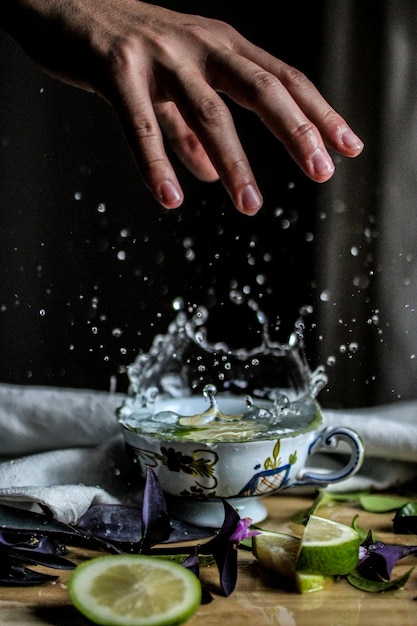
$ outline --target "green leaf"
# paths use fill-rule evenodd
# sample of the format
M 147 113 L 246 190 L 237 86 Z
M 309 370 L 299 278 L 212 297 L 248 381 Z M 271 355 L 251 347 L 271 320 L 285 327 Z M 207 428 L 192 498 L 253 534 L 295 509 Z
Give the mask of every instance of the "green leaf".
M 370 543 L 374 543 L 375 539 L 373 535 L 372 531 L 368 531 L 359 526 L 357 522 L 359 515 L 356 515 L 353 519 L 351 526 L 358 534 L 360 538 L 360 543 L 363 544 L 369 537 L 370 539 Z
M 180 564 L 182 564 L 189 558 L 190 554 L 188 553 L 181 553 L 167 552 L 155 550 L 151 552 L 153 558 L 157 558 L 174 561 Z M 200 566 L 204 567 L 208 567 L 214 565 L 215 563 L 214 557 L 210 555 L 199 555 L 199 562 Z
M 368 492 L 325 492 L 329 499 L 329 501 L 338 502 L 355 502 L 359 501 L 361 497 L 368 494 Z
M 359 501 L 363 509 L 368 512 L 379 513 L 383 513 L 393 511 L 401 508 L 407 503 L 407 499 L 403 498 L 376 494 L 361 494 L 359 497 Z
M 417 516 L 417 502 L 406 501 L 404 505 L 398 510 L 398 515 L 401 516 Z
M 417 534 L 417 503 L 408 501 L 404 506 L 397 510 L 393 522 L 394 533 L 411 534 Z
M 252 537 L 248 537 L 239 542 L 239 546 L 238 546 L 240 549 L 252 551 Z
M 294 515 L 292 519 L 295 523 L 306 524 L 310 516 L 316 514 L 317 510 L 322 506 L 326 506 L 334 502 L 355 502 L 359 501 L 360 496 L 368 492 L 351 492 L 345 493 L 331 492 L 322 490 L 318 490 L 318 494 L 311 507 Z
M 376 593 L 403 588 L 407 582 L 414 568 L 410 568 L 402 577 L 388 581 L 374 581 L 361 577 L 356 571 L 349 574 L 346 577 L 349 583 L 356 588 L 366 592 Z

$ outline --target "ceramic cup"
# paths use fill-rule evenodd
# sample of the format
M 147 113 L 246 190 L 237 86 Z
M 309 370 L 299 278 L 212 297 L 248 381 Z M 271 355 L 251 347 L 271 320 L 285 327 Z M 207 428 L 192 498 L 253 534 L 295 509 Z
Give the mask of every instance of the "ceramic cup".
M 212 429 L 191 433 L 195 440 L 189 440 L 190 431 L 183 438 L 177 433 L 173 436 L 156 432 L 151 423 L 144 420 L 139 427 L 130 422 L 119 419 L 127 446 L 137 465 L 140 476 L 145 477 L 147 465 L 154 470 L 167 497 L 173 515 L 198 525 L 216 527 L 221 526 L 224 514 L 221 498 L 227 499 L 236 509 L 241 517 L 250 517 L 255 524 L 266 518 L 267 511 L 261 500 L 265 496 L 293 487 L 306 486 L 321 487 L 342 482 L 357 472 L 361 465 L 364 454 L 363 444 L 357 433 L 347 427 L 324 427 L 318 403 L 313 398 L 305 398 L 302 410 L 302 419 L 293 420 L 291 413 L 271 430 L 257 433 L 249 440 L 240 440 L 232 435 L 228 440 L 216 441 Z M 316 453 L 337 448 L 340 444 L 347 457 L 345 465 L 337 470 L 327 470 L 324 466 L 313 471 L 308 468 L 309 458 Z M 166 400 L 154 406 L 154 413 L 171 411 L 186 415 L 197 414 L 201 409 L 201 400 L 191 397 Z M 234 399 L 224 399 L 221 404 L 222 411 L 231 414 L 238 414 L 242 409 L 242 401 Z

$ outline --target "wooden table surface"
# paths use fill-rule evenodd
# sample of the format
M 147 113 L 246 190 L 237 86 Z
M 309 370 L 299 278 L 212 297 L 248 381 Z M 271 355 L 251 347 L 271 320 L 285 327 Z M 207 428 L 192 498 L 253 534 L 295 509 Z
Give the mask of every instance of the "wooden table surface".
M 237 586 L 232 595 L 227 598 L 215 594 L 213 603 L 201 606 L 195 616 L 188 622 L 188 626 L 265 626 L 269 625 L 290 626 L 391 626 L 395 624 L 409 626 L 417 624 L 417 569 L 411 576 L 404 589 L 377 594 L 362 592 L 352 587 L 343 578 L 324 590 L 302 595 L 281 590 L 262 574 L 250 552 L 239 550 L 239 570 Z M 57 582 L 29 588 L 0 587 L 0 625 L 17 626 L 85 626 L 90 623 L 77 612 L 70 603 L 65 584 L 68 573 L 64 573 Z M 372 528 L 381 540 L 391 543 L 412 544 L 417 543 L 416 536 L 393 535 L 391 531 L 393 514 L 373 514 L 365 512 L 357 503 L 338 503 L 331 506 L 321 507 L 317 514 L 350 525 L 354 516 L 359 515 L 358 523 L 364 529 Z M 296 533 L 298 528 L 291 520 L 292 516 L 310 506 L 313 501 L 313 497 L 278 494 L 264 500 L 270 515 L 260 526 L 274 530 Z M 400 561 L 395 570 L 395 578 L 417 564 L 417 557 L 410 556 Z M 217 568 L 204 568 L 202 578 L 212 584 L 217 584 Z

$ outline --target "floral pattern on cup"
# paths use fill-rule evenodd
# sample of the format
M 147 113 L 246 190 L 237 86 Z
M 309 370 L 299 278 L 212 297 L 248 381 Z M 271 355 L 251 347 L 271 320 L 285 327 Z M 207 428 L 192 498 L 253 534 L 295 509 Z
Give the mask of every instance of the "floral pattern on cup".
M 254 474 L 238 494 L 238 496 L 261 496 L 278 490 L 284 487 L 289 480 L 291 466 L 297 461 L 297 454 L 296 450 L 289 455 L 288 462 L 283 464 L 280 456 L 281 442 L 278 438 L 275 444 L 271 455 L 264 460 L 263 469 Z M 260 469 L 260 465 L 253 469 Z
M 195 484 L 198 488 L 193 494 L 186 494 L 200 497 L 204 496 L 207 497 L 206 492 L 215 490 L 217 483 L 217 479 L 215 475 L 215 467 L 218 461 L 218 454 L 214 451 L 203 449 L 198 449 L 194 450 L 189 454 L 185 454 L 171 446 L 160 446 L 160 453 L 149 450 L 134 448 L 134 452 L 138 458 L 142 458 L 145 464 L 155 468 L 159 464 L 166 466 L 169 471 L 174 472 L 182 472 L 196 477 Z M 205 479 L 205 485 L 198 481 L 198 477 Z M 214 497 L 211 493 L 209 497 Z
M 195 449 L 188 453 L 184 453 L 172 446 L 161 446 L 158 452 L 137 448 L 133 448 L 136 456 L 141 459 L 145 466 L 157 467 L 159 465 L 165 466 L 169 471 L 178 473 L 182 472 L 195 478 L 194 484 L 190 488 L 181 490 L 181 496 L 203 499 L 218 497 L 216 491 L 218 481 L 215 474 L 216 465 L 219 459 L 218 454 L 214 451 L 203 449 Z M 264 462 L 254 467 L 255 473 L 239 492 L 237 496 L 255 496 L 264 495 L 283 488 L 288 481 L 291 467 L 297 460 L 297 450 L 290 454 L 287 462 L 282 463 L 280 453 L 281 443 L 279 439 L 274 444 L 271 455 L 265 458 Z

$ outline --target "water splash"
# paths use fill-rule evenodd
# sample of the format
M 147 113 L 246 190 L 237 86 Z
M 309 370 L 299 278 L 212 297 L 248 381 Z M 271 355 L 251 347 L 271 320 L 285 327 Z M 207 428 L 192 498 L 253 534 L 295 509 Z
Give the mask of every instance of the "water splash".
M 156 335 L 149 351 L 138 356 L 128 368 L 129 395 L 118 413 L 120 421 L 126 426 L 151 432 L 178 433 L 178 429 L 190 437 L 190 430 L 200 430 L 199 437 L 222 438 L 226 437 L 241 438 L 270 436 L 271 429 L 279 427 L 284 432 L 302 427 L 307 419 L 316 420 L 317 404 L 314 400 L 327 381 L 323 366 L 311 371 L 306 358 L 304 342 L 304 317 L 312 311 L 306 306 L 302 311 L 286 344 L 271 340 L 268 319 L 255 302 L 249 300 L 248 304 L 261 329 L 259 345 L 249 349 L 241 347 L 233 350 L 224 342 L 210 342 L 208 336 L 209 312 L 202 305 L 186 309 L 178 298 L 173 305 L 176 315 L 165 334 Z M 213 432 L 214 423 L 218 429 Z

